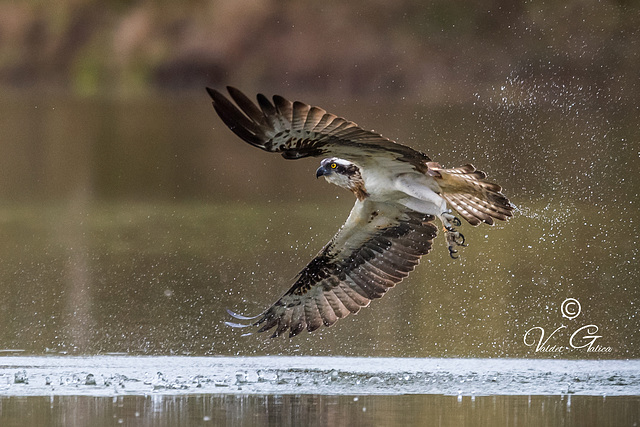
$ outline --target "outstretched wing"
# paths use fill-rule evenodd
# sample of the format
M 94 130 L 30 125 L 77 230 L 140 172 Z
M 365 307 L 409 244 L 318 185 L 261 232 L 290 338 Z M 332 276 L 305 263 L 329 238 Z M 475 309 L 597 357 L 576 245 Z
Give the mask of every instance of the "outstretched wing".
M 290 338 L 305 329 L 311 332 L 323 325 L 331 326 L 339 319 L 358 312 L 361 307 L 368 306 L 371 300 L 382 297 L 388 289 L 396 285 L 414 269 L 421 257 L 430 251 L 437 229 L 433 222 L 434 216 L 415 212 L 397 204 L 373 202 L 367 199 L 356 203 L 343 227 L 315 258 L 301 271 L 295 283 L 279 300 L 263 313 L 253 318 L 231 314 L 239 320 L 258 319 L 251 324 L 241 326 L 262 325 L 257 332 L 263 332 L 275 328 L 274 337 L 289 331 Z
M 215 89 L 206 88 L 213 101 L 213 106 L 220 117 L 233 132 L 248 143 L 266 151 L 280 153 L 287 159 L 296 159 L 311 156 L 338 157 L 352 161 L 363 166 L 369 162 L 384 159 L 395 160 L 399 159 L 409 163 L 416 169 L 424 172 L 428 169 L 425 164 L 429 159 L 425 154 L 406 146 L 392 141 L 374 132 L 365 130 L 354 123 L 329 113 L 318 107 L 313 107 L 301 102 L 291 102 L 280 96 L 273 96 L 273 105 L 262 93 L 257 96 L 258 105 L 254 104 L 251 100 L 236 88 L 228 87 L 229 93 L 236 105 Z

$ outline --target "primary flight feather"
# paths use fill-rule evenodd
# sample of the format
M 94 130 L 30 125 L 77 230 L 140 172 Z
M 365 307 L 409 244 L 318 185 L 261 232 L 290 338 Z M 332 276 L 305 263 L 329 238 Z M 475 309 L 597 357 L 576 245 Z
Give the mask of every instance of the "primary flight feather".
M 395 142 L 317 107 L 298 102 L 291 102 L 277 95 L 270 101 L 260 93 L 257 97 L 257 105 L 236 88 L 227 87 L 231 100 L 216 90 L 207 88 L 215 110 L 225 124 L 239 137 L 250 144 L 269 152 L 279 153 L 285 158 L 324 157 L 315 175 L 354 193 L 356 202 L 346 222 L 332 239 L 300 273 L 291 288 L 267 310 L 257 316 L 247 317 L 228 311 L 237 320 L 251 320 L 249 324 L 227 323 L 236 327 L 259 326 L 258 333 L 273 329 L 273 337 L 289 332 L 291 338 L 306 329 L 310 332 L 322 326 L 331 326 L 338 320 L 369 305 L 372 299 L 381 297 L 414 269 L 422 256 L 430 251 L 437 232 L 435 218 L 441 220 L 451 257 L 455 258 L 456 248 L 465 244 L 464 236 L 455 229 L 462 224 L 448 206 L 473 226 L 482 223 L 493 225 L 494 220 L 507 220 L 512 214 L 513 207 L 496 184 L 486 181 L 486 174 L 469 165 L 451 169 L 444 168 L 421 152 Z

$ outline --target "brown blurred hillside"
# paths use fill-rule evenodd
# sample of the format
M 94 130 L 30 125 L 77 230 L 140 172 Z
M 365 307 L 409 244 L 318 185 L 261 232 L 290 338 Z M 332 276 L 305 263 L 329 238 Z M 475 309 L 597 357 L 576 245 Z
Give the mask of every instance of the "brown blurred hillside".
M 620 1 L 572 0 L 560 2 L 495 0 L 465 1 L 461 0 L 339 1 L 276 0 L 103 1 L 79 0 L 0 2 L 0 86 L 9 89 L 68 90 L 83 95 L 110 93 L 125 96 L 158 91 L 200 90 L 205 85 L 235 84 L 245 89 L 272 92 L 286 88 L 299 92 L 342 93 L 348 96 L 380 96 L 389 93 L 430 101 L 468 101 L 474 92 L 500 84 L 509 76 L 593 84 L 619 98 L 638 99 L 640 76 L 640 2 Z

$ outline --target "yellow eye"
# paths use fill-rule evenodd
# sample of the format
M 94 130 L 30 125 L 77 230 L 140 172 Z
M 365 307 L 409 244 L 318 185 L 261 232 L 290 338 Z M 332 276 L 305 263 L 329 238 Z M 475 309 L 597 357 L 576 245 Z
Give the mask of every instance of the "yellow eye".
M 331 163 L 330 167 L 333 169 L 335 169 L 337 166 L 337 164 L 335 163 Z

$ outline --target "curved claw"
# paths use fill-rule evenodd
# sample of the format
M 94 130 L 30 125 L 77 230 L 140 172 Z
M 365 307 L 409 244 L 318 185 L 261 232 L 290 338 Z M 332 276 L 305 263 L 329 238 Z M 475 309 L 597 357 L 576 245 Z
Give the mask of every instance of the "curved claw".
M 457 259 L 460 257 L 458 256 L 454 256 L 458 251 L 452 248 L 453 247 L 448 247 L 449 251 L 449 254 L 452 259 Z
M 467 245 L 465 244 L 466 240 L 464 235 L 462 233 L 458 233 L 458 237 L 462 240 L 461 241 L 460 243 L 455 242 L 460 246 L 466 247 Z
M 443 225 L 448 231 L 455 232 L 454 226 L 458 227 L 462 225 L 461 221 L 459 218 L 452 214 L 451 210 L 448 210 L 441 213 L 439 217 Z
M 238 320 L 253 320 L 259 317 L 261 314 L 251 317 L 244 316 L 234 312 L 228 309 L 226 309 L 227 313 L 232 317 Z

